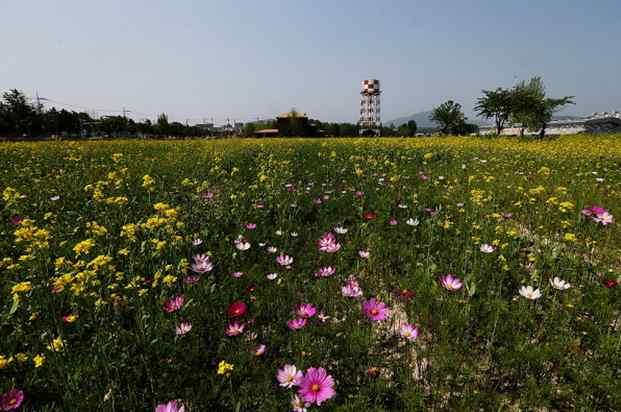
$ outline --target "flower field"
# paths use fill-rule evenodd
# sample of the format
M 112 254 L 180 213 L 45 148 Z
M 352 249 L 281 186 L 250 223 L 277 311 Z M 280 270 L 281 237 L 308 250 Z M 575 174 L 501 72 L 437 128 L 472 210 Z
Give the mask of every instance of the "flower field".
M 621 410 L 621 286 L 621 231 L 615 219 L 621 218 L 621 136 L 573 136 L 537 142 L 506 138 L 320 139 L 189 141 L 134 141 L 15 143 L 0 145 L 0 411 L 288 411 L 535 410 Z

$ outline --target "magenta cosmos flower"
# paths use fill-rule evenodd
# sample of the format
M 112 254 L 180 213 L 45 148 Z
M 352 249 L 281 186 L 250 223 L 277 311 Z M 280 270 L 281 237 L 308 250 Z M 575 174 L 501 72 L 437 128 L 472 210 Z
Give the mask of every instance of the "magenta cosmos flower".
M 328 267 L 323 267 L 317 270 L 314 274 L 315 277 L 322 278 L 329 277 L 335 274 L 336 271 L 334 267 L 330 266 L 326 266 Z
M 209 256 L 205 254 L 199 254 L 192 257 L 194 263 L 191 265 L 191 269 L 193 272 L 201 274 L 209 272 L 213 269 L 213 265 L 211 261 Z
M 335 384 L 333 378 L 328 374 L 324 368 L 314 368 L 310 367 L 306 372 L 299 385 L 298 394 L 302 399 L 303 401 L 320 406 L 325 401 L 335 396 L 336 392 L 334 388 Z
M 442 276 L 441 276 L 439 280 L 441 286 L 447 290 L 450 291 L 456 291 L 462 288 L 463 284 L 463 283 L 460 278 L 457 277 L 451 274 L 447 274 Z
M 319 251 L 327 253 L 335 253 L 339 251 L 341 247 L 340 243 L 338 243 L 335 235 L 331 232 L 326 232 L 317 242 L 317 246 Z
M 24 398 L 24 392 L 21 390 L 15 388 L 0 396 L 0 410 L 5 411 L 11 411 L 16 410 L 20 407 L 23 402 Z
M 280 386 L 288 389 L 299 385 L 303 377 L 302 371 L 298 371 L 295 365 L 290 365 L 286 364 L 283 368 L 278 370 L 276 377 L 278 381 Z
M 292 330 L 299 330 L 303 328 L 307 325 L 307 319 L 305 318 L 295 318 L 297 319 L 290 320 L 287 322 L 287 326 Z
M 374 298 L 372 298 L 362 303 L 362 308 L 364 313 L 370 320 L 375 321 L 382 321 L 388 318 L 390 314 L 390 310 L 383 302 L 379 301 Z
M 185 299 L 183 295 L 176 295 L 166 301 L 163 307 L 163 310 L 168 313 L 172 313 L 177 311 L 181 309 L 185 303 Z
M 230 318 L 241 317 L 245 315 L 247 311 L 247 306 L 245 302 L 240 300 L 236 300 L 228 306 L 227 311 L 228 315 Z
M 613 215 L 609 213 L 606 209 L 601 206 L 597 205 L 593 205 L 583 208 L 581 212 L 585 217 L 590 217 L 593 221 L 600 224 L 604 226 L 614 223 L 614 219 Z
M 155 411 L 156 412 L 185 412 L 185 408 L 183 404 L 180 402 L 176 400 L 172 400 L 164 404 L 160 404 L 156 406 Z
M 311 304 L 299 304 L 296 308 L 296 315 L 301 318 L 309 318 L 313 317 L 316 313 L 316 308 Z

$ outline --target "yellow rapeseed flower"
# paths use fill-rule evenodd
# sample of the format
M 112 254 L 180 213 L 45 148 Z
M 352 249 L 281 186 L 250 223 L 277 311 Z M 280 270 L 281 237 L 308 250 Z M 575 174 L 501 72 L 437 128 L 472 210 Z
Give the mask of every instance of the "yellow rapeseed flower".
M 33 361 L 35 366 L 35 368 L 37 368 L 41 367 L 44 363 L 46 358 L 45 359 L 45 355 L 41 354 L 38 354 L 33 357 Z
M 233 370 L 234 369 L 234 365 L 230 364 L 223 360 L 218 364 L 217 375 L 222 375 L 229 376 Z

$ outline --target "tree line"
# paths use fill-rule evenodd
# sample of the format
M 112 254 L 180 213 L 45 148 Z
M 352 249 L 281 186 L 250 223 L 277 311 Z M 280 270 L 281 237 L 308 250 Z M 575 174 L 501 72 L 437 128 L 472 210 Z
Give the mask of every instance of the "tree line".
M 49 136 L 58 135 L 74 137 L 95 136 L 120 137 L 141 136 L 164 136 L 193 137 L 209 135 L 209 131 L 199 126 L 185 125 L 179 122 L 169 122 L 167 115 L 163 113 L 153 123 L 149 119 L 138 121 L 122 116 L 106 116 L 99 118 L 92 118 L 88 113 L 52 108 L 45 111 L 42 106 L 31 104 L 22 92 L 14 89 L 2 94 L 0 101 L 0 136 L 15 137 Z M 547 96 L 544 84 L 540 77 L 534 77 L 527 81 L 521 81 L 510 89 L 499 87 L 493 90 L 483 90 L 483 96 L 476 100 L 475 111 L 478 116 L 494 122 L 496 134 L 500 135 L 508 124 L 519 125 L 522 136 L 525 129 L 538 130 L 541 138 L 545 136 L 546 129 L 554 114 L 568 104 L 574 104 L 574 96 L 552 98 Z M 258 129 L 283 129 L 283 135 L 297 135 L 343 137 L 358 135 L 358 125 L 351 123 L 323 123 L 317 120 L 311 119 L 298 124 L 303 117 L 293 116 L 285 122 L 274 120 L 268 120 L 246 123 L 242 131 L 243 136 L 253 136 Z M 464 135 L 478 132 L 478 126 L 467 122 L 461 105 L 451 99 L 433 108 L 430 119 L 439 125 L 441 134 Z M 415 136 L 418 130 L 417 123 L 413 120 L 400 126 L 386 125 L 381 127 L 381 136 Z
M 179 122 L 169 122 L 167 115 L 163 113 L 158 117 L 156 122 L 152 122 L 148 119 L 139 122 L 121 115 L 96 118 L 91 117 L 88 113 L 52 108 L 45 111 L 41 105 L 31 104 L 21 91 L 13 89 L 2 94 L 0 101 L 0 136 L 11 137 L 28 137 L 60 135 L 73 137 L 96 136 L 118 137 L 141 136 L 171 136 L 188 137 L 203 136 L 207 133 L 201 127 L 185 125 Z
M 574 96 L 567 96 L 559 98 L 552 98 L 547 96 L 544 84 L 541 77 L 534 77 L 527 81 L 521 81 L 512 88 L 507 89 L 500 87 L 493 90 L 483 90 L 483 96 L 477 99 L 475 110 L 478 116 L 489 120 L 493 120 L 497 135 L 501 134 L 505 127 L 509 123 L 520 126 L 520 135 L 523 136 L 525 129 L 539 131 L 539 137 L 544 138 L 548 123 L 552 120 L 553 114 L 569 104 L 574 104 Z M 440 124 L 442 133 L 449 134 L 465 134 L 465 118 L 460 104 L 450 100 L 433 109 L 430 119 Z

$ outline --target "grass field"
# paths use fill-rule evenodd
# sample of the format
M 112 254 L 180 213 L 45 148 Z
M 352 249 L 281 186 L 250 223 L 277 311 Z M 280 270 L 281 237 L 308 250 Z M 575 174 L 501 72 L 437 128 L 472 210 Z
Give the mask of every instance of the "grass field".
M 0 411 L 22 402 L 21 411 L 150 411 L 167 402 L 171 411 L 244 411 L 324 410 L 329 411 L 488 410 L 621 410 L 621 287 L 621 232 L 615 218 L 621 217 L 621 135 L 565 137 L 546 141 L 464 138 L 384 139 L 317 139 L 197 141 L 127 141 L 0 144 L 0 394 Z

